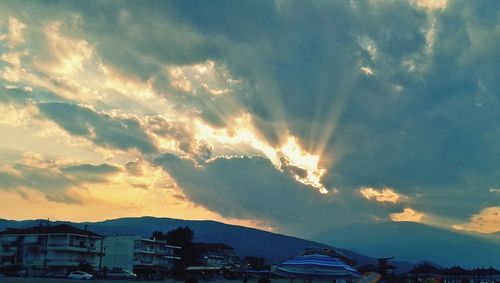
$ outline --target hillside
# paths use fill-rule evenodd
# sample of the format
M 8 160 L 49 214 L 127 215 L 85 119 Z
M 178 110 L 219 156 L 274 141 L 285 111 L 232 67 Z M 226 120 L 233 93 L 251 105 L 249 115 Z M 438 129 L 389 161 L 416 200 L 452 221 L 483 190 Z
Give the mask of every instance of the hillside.
M 181 226 L 189 226 L 195 233 L 195 241 L 206 242 L 222 242 L 234 247 L 239 256 L 257 256 L 264 257 L 268 263 L 279 263 L 300 253 L 304 248 L 312 246 L 330 246 L 338 248 L 344 253 L 358 262 L 358 266 L 376 262 L 375 258 L 391 256 L 396 257 L 394 263 L 401 273 L 408 270 L 413 266 L 407 262 L 417 263 L 426 260 L 442 266 L 463 265 L 467 267 L 488 266 L 492 265 L 498 268 L 500 261 L 500 241 L 496 234 L 482 236 L 472 233 L 463 233 L 435 228 L 430 226 L 409 222 L 391 222 L 375 224 L 355 224 L 348 226 L 334 229 L 316 236 L 312 241 L 251 228 L 211 221 L 184 220 L 167 218 L 141 217 L 137 218 L 122 218 L 97 222 L 69 223 L 82 228 L 87 224 L 89 229 L 103 235 L 123 234 L 150 236 L 154 230 L 168 231 Z M 35 220 L 13 221 L 0 219 L 0 228 L 33 226 L 44 220 Z
M 464 233 L 456 231 L 446 230 L 412 222 L 388 222 L 376 224 L 356 224 L 334 229 L 316 236 L 314 240 L 356 251 L 374 257 L 382 257 L 393 256 L 398 259 L 414 262 L 429 260 L 443 266 L 448 266 L 460 264 L 467 267 L 488 266 L 492 265 L 498 268 L 500 264 L 500 238 L 497 233 L 485 235 L 474 233 Z
M 214 221 L 201 221 L 148 217 L 142 217 L 138 218 L 123 218 L 103 221 L 101 222 L 84 222 L 80 223 L 64 222 L 83 228 L 86 224 L 90 230 L 105 235 L 121 234 L 142 235 L 148 238 L 154 230 L 168 231 L 174 229 L 180 226 L 189 226 L 195 233 L 195 241 L 206 242 L 222 242 L 234 247 L 237 253 L 242 257 L 249 256 L 255 256 L 264 257 L 268 263 L 279 263 L 296 255 L 306 248 L 313 246 L 327 246 L 323 244 L 298 238 L 241 226 L 230 225 Z M 35 220 L 13 221 L 0 219 L 0 230 L 9 227 L 23 227 L 36 225 L 47 220 Z M 357 261 L 359 265 L 370 263 L 375 263 L 375 259 L 371 258 L 346 250 L 340 250 L 344 253 Z M 409 266 L 405 262 L 404 266 Z

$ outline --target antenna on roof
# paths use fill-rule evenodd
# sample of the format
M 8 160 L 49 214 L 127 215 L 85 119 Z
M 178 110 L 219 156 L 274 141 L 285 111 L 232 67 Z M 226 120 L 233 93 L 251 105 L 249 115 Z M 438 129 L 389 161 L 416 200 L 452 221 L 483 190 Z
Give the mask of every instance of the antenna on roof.
M 47 218 L 47 227 L 51 226 L 50 225 L 50 218 Z

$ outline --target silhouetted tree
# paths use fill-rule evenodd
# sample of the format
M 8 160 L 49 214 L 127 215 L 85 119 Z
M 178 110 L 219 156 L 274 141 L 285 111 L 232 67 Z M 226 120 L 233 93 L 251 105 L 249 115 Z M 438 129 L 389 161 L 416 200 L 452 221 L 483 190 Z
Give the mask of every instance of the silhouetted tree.
M 161 241 L 163 240 L 167 240 L 167 234 L 164 233 L 160 231 L 154 231 L 151 236 L 150 239 L 153 239 Z
M 178 246 L 182 249 L 176 251 L 176 256 L 178 256 L 182 259 L 176 261 L 173 272 L 177 276 L 182 276 L 184 272 L 187 267 L 195 264 L 197 259 L 197 255 L 195 247 L 193 242 L 194 236 L 194 232 L 188 227 L 177 227 L 179 228 L 170 231 L 166 233 L 159 231 L 154 231 L 151 237 L 157 240 L 165 240 L 168 245 Z
M 183 247 L 187 245 L 192 245 L 194 237 L 194 232 L 188 227 L 177 227 L 179 228 L 167 232 L 166 236 L 167 244 L 172 245 Z

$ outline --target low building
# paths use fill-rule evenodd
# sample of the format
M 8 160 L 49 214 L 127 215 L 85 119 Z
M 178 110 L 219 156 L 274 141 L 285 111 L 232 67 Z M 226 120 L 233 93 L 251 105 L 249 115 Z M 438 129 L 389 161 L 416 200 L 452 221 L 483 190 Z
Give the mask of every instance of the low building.
M 174 261 L 180 258 L 175 256 L 174 251 L 181 248 L 179 247 L 168 245 L 164 242 L 145 238 L 141 236 L 110 236 L 105 238 L 104 245 L 106 254 L 104 258 L 104 264 L 107 269 L 119 268 L 131 271 L 137 274 L 139 278 L 144 278 L 148 279 L 165 277 L 173 267 Z
M 227 278 L 236 276 L 234 275 L 241 271 L 240 258 L 235 253 L 234 248 L 222 243 L 194 243 L 194 245 L 198 258 L 196 265 L 190 266 L 186 268 L 186 272 L 191 276 L 206 279 L 211 278 L 213 279 L 225 277 Z
M 234 248 L 222 243 L 203 243 L 195 243 L 195 248 L 204 266 L 221 267 L 231 266 L 239 263 L 239 257 L 235 253 Z
M 84 267 L 98 270 L 102 262 L 102 236 L 96 233 L 65 224 L 58 225 L 41 225 L 33 227 L 20 229 L 8 228 L 0 233 L 0 243 L 1 247 L 0 254 L 0 268 L 6 268 L 10 266 L 15 266 L 25 268 L 29 275 L 39 275 L 50 270 L 63 270 L 70 271 L 80 269 Z

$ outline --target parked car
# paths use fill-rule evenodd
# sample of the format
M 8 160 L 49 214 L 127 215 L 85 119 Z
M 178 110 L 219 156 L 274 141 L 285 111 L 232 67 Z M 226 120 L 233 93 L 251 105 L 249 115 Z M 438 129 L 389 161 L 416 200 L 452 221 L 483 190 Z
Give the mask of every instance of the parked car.
M 87 280 L 93 279 L 93 275 L 90 274 L 82 271 L 74 271 L 70 273 L 67 278 L 70 279 Z
M 26 277 L 27 275 L 27 270 L 24 268 L 17 266 L 10 266 L 3 268 L 0 270 L 0 274 L 7 277 Z
M 44 277 L 51 278 L 68 278 L 68 272 L 67 272 L 63 270 L 55 270 L 57 271 L 53 271 L 46 273 Z
M 128 270 L 122 269 L 113 269 L 109 271 L 108 270 L 106 278 L 107 277 L 109 279 L 134 279 L 138 276 L 136 274 Z

